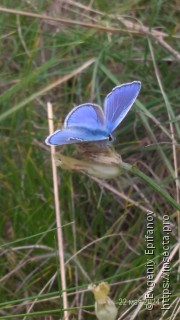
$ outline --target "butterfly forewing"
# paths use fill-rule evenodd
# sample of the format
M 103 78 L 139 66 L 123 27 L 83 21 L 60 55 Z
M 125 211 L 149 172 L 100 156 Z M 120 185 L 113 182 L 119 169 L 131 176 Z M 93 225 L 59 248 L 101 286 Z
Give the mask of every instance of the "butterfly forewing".
M 64 128 L 71 127 L 83 127 L 95 129 L 97 128 L 101 129 L 104 128 L 104 115 L 102 110 L 100 106 L 94 104 L 86 103 L 87 104 L 83 104 L 76 107 L 69 113 L 65 119 L 64 124 Z
M 106 128 L 110 133 L 114 131 L 124 118 L 132 106 L 135 101 L 137 97 L 141 87 L 141 83 L 138 81 L 134 81 L 134 82 L 121 85 L 116 87 L 106 96 L 104 105 L 105 119 L 105 124 Z

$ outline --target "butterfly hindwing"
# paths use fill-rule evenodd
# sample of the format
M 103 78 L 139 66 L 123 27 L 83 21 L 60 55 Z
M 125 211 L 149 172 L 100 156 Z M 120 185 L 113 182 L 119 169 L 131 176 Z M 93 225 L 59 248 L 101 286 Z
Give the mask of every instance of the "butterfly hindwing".
M 141 86 L 141 82 L 139 81 L 134 81 L 134 82 L 121 85 L 116 87 L 106 96 L 104 104 L 105 120 L 105 125 L 107 130 L 111 133 L 112 133 L 121 122 L 124 118 L 132 106 L 136 99 L 140 90 Z
M 78 127 L 75 127 L 71 128 L 63 128 L 65 129 L 55 131 L 54 133 L 50 135 L 46 138 L 45 143 L 48 145 L 60 145 L 76 143 L 87 142 L 97 141 L 108 140 L 109 138 L 105 131 L 99 130 L 91 130 L 86 128 Z

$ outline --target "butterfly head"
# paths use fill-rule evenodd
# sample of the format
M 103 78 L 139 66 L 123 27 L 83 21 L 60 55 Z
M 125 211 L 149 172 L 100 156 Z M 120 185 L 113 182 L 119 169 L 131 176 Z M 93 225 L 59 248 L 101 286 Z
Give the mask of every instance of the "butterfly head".
M 113 142 L 114 142 L 115 139 L 112 134 L 109 134 L 108 139 L 110 140 L 108 141 L 112 143 Z

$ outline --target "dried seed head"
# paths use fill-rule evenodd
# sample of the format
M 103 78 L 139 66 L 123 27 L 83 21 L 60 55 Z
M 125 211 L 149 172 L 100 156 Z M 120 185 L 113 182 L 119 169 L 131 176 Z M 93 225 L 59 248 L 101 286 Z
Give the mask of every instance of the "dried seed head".
M 122 172 L 120 164 L 121 160 L 121 156 L 107 146 L 103 146 L 96 144 L 92 143 L 86 144 L 83 143 L 75 145 L 76 149 L 75 158 L 71 158 L 59 153 L 56 154 L 56 164 L 62 167 L 63 169 L 77 171 L 81 171 L 89 175 L 97 177 L 103 179 L 108 179 L 117 176 Z
M 110 299 L 108 295 L 110 290 L 108 283 L 104 282 L 102 282 L 97 286 L 93 284 L 88 287 L 88 289 L 92 291 L 94 295 L 95 299 L 95 312 L 98 319 L 99 320 L 115 320 L 117 316 L 117 309 L 114 302 Z

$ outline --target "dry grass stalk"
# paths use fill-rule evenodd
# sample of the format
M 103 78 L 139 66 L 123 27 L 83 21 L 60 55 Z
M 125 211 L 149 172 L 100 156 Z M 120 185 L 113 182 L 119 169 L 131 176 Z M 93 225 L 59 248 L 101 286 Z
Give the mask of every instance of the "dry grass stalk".
M 66 273 L 65 269 L 64 252 L 63 233 L 61 219 L 60 203 L 59 199 L 58 184 L 57 170 L 54 158 L 55 152 L 55 147 L 51 145 L 51 157 L 52 167 L 53 181 L 54 193 L 55 209 L 56 217 L 57 233 L 58 245 L 58 249 L 60 268 L 61 281 L 62 291 L 63 306 L 64 312 L 64 319 L 68 320 L 68 314 L 67 310 L 68 306 L 67 296 L 66 289 Z M 53 119 L 53 111 L 51 103 L 48 103 L 47 106 L 48 118 L 49 128 L 49 132 L 50 134 L 54 132 Z

